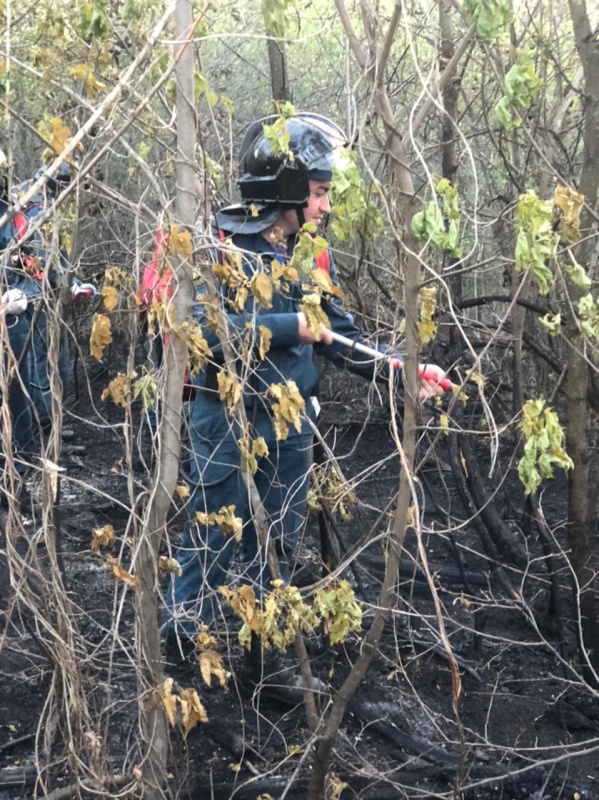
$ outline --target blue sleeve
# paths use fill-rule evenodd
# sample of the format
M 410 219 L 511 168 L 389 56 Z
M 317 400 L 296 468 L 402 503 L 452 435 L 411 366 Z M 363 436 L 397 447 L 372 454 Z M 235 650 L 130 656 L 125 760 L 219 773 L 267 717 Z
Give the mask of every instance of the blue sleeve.
M 243 310 L 238 312 L 232 308 L 228 295 L 228 288 L 221 284 L 219 294 L 221 305 L 225 313 L 229 341 L 241 341 L 249 327 L 265 326 L 271 333 L 271 347 L 283 347 L 294 346 L 299 343 L 299 321 L 298 314 L 294 312 L 282 313 L 269 313 L 262 309 L 258 312 L 253 296 L 250 291 Z M 195 290 L 197 299 L 194 309 L 194 318 L 202 328 L 203 335 L 216 360 L 222 359 L 222 345 L 219 337 L 210 324 L 206 313 L 208 294 L 207 286 L 205 283 Z M 250 278 L 257 269 L 256 261 L 244 254 L 244 270 Z
M 348 369 L 352 372 L 368 379 L 378 378 L 387 379 L 389 374 L 387 361 L 378 360 L 350 348 L 345 345 L 334 342 L 331 346 L 320 343 L 315 345 L 316 352 L 332 361 L 336 366 Z M 323 300 L 323 309 L 329 320 L 331 330 L 358 343 L 365 344 L 392 358 L 401 357 L 396 350 L 392 350 L 387 344 L 374 342 L 362 331 L 355 325 L 353 317 L 350 313 L 344 311 L 341 300 L 333 297 L 328 300 Z M 336 267 L 329 250 L 330 264 L 330 277 L 335 285 L 339 286 Z

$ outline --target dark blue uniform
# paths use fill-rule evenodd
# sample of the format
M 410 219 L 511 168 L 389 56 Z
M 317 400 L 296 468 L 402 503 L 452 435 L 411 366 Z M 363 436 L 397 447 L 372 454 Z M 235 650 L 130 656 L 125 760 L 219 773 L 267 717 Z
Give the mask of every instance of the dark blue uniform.
M 31 275 L 24 269 L 13 269 L 9 279 L 13 287 L 23 290 L 28 299 L 27 315 L 30 325 L 34 318 L 36 322 L 31 338 L 30 348 L 27 357 L 29 387 L 34 410 L 35 421 L 45 428 L 51 423 L 51 368 L 48 362 L 49 334 L 48 325 L 48 312 L 46 307 L 36 314 L 36 309 L 39 304 L 45 304 L 43 282 L 44 278 Z M 63 388 L 63 397 L 67 396 L 69 383 L 70 365 L 67 330 L 62 328 L 58 365 L 59 373 Z M 43 191 L 30 201 L 22 213 L 28 222 L 33 222 L 38 215 L 49 208 L 51 201 Z M 26 243 L 26 248 L 34 254 L 43 271 L 48 259 L 42 235 L 38 230 Z M 18 230 L 13 221 L 11 228 L 11 239 L 16 242 L 22 235 L 22 231 Z M 24 192 L 30 187 L 27 181 L 12 192 L 16 195 L 18 190 Z M 66 255 L 60 252 L 61 263 L 66 264 Z M 50 273 L 50 285 L 54 286 L 53 271 Z
M 5 314 L 2 321 L 5 327 L 12 358 L 5 360 L 5 367 L 21 361 L 18 373 L 9 378 L 8 403 L 12 427 L 12 450 L 16 460 L 16 471 L 23 473 L 27 470 L 35 449 L 30 400 L 29 369 L 27 359 L 24 353 L 28 338 L 30 323 L 26 313 L 17 316 Z M 15 283 L 15 277 L 11 270 L 3 269 L 0 285 L 0 295 L 10 288 L 22 288 Z M 0 251 L 4 251 L 10 242 L 12 233 L 11 224 L 9 222 L 0 232 Z M 6 212 L 8 207 L 6 201 L 0 201 L 0 217 Z
M 341 345 L 300 344 L 298 334 L 298 314 L 303 297 L 299 280 L 285 292 L 273 294 L 272 309 L 260 307 L 251 294 L 242 314 L 227 308 L 230 338 L 237 353 L 241 352 L 241 343 L 250 326 L 256 333 L 261 325 L 270 330 L 272 337 L 265 359 L 256 356 L 250 363 L 238 362 L 238 372 L 245 375 L 244 400 L 248 420 L 254 428 L 253 436 L 263 436 L 269 455 L 258 459 L 258 470 L 254 477 L 270 524 L 269 534 L 275 542 L 284 576 L 288 579 L 293 555 L 305 514 L 312 456 L 312 431 L 307 421 L 303 419 L 300 432 L 291 425 L 287 439 L 277 442 L 272 419 L 271 400 L 266 392 L 270 385 L 294 381 L 305 402 L 307 416 L 314 420 L 316 415 L 311 399 L 318 383 L 319 373 L 314 357 L 317 353 L 370 379 L 374 378 L 375 366 L 373 360 Z M 224 506 L 235 505 L 235 515 L 243 519 L 242 548 L 245 568 L 241 579 L 255 586 L 256 591 L 269 588 L 270 574 L 257 540 L 247 490 L 244 483 L 238 441 L 241 435 L 237 425 L 218 396 L 215 366 L 207 366 L 194 382 L 197 388 L 190 415 L 191 456 L 188 475 L 195 488 L 189 507 L 193 521 L 196 512 L 217 512 Z M 166 630 L 193 636 L 199 623 L 212 624 L 218 608 L 217 587 L 229 582 L 228 569 L 235 546 L 234 537 L 224 535 L 219 528 L 200 525 L 192 521 L 187 526 L 176 557 L 182 568 L 182 575 L 173 576 L 168 591 L 165 613 Z M 273 247 L 260 233 L 233 235 L 233 244 L 244 252 L 244 269 L 249 278 L 258 268 L 269 272 L 274 256 Z M 357 341 L 365 339 L 339 301 L 323 299 L 322 305 L 333 331 Z M 196 314 L 216 361 L 223 358 L 219 339 L 206 323 L 203 304 L 196 306 Z M 295 239 L 290 239 L 286 253 L 277 253 L 277 259 L 286 260 L 292 256 Z M 330 277 L 337 284 L 336 268 L 330 258 Z M 227 289 L 223 288 L 225 307 Z

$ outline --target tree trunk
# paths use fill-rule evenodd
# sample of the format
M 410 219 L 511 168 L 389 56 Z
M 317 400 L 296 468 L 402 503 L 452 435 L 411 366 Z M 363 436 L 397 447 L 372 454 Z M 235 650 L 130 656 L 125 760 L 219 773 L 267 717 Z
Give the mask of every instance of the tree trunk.
M 285 51 L 285 46 L 283 42 L 274 38 L 268 38 L 267 43 L 271 82 L 272 99 L 279 102 L 291 102 L 292 97 L 288 79 L 287 65 Z
M 144 799 L 155 800 L 164 797 L 163 786 L 165 780 L 168 748 L 168 727 L 159 692 L 164 677 L 161 656 L 159 621 L 159 581 L 158 566 L 159 548 L 166 529 L 166 519 L 179 473 L 182 390 L 187 359 L 187 346 L 173 331 L 165 345 L 164 382 L 161 392 L 162 414 L 159 423 L 159 451 L 155 471 L 153 488 L 137 547 L 135 563 L 138 586 L 136 593 L 136 641 L 138 649 L 138 675 L 140 706 L 140 731 L 142 740 Z M 189 0 L 177 0 L 175 12 L 175 45 L 177 98 L 177 171 L 176 224 L 180 230 L 193 234 L 196 201 L 195 168 L 196 119 L 193 95 L 194 55 L 187 41 L 192 34 L 192 8 Z M 193 304 L 193 290 L 190 265 L 186 254 L 176 253 L 171 260 L 174 292 L 171 303 L 171 317 L 175 327 L 190 318 Z
M 569 478 L 569 498 L 568 531 L 571 563 L 578 583 L 578 600 L 581 620 L 583 657 L 583 672 L 588 679 L 598 686 L 599 662 L 599 611 L 596 597 L 597 583 L 590 532 L 589 462 L 590 456 L 587 430 L 589 415 L 588 397 L 589 369 L 584 338 L 577 332 L 572 335 L 565 389 L 567 398 L 566 421 L 566 449 L 575 464 Z M 584 145 L 582 167 L 579 189 L 585 197 L 586 205 L 592 209 L 596 207 L 599 184 L 599 47 L 591 27 L 590 14 L 585 0 L 569 0 L 570 12 L 584 75 Z M 578 248 L 577 257 L 583 267 L 587 265 L 596 240 L 589 238 Z M 581 218 L 583 237 L 588 234 L 592 223 L 591 213 L 584 209 Z M 585 292 L 569 282 L 570 301 L 575 305 Z
M 315 750 L 314 765 L 309 787 L 308 800 L 324 800 L 326 794 L 327 778 L 333 746 L 349 702 L 362 681 L 375 654 L 394 599 L 401 555 L 411 507 L 414 502 L 413 477 L 418 411 L 418 381 L 417 377 L 418 349 L 417 325 L 420 278 L 420 263 L 417 256 L 418 245 L 408 233 L 404 243 L 397 239 L 399 269 L 404 291 L 403 298 L 406 324 L 405 335 L 404 385 L 405 397 L 403 424 L 403 440 L 401 444 L 396 430 L 396 442 L 402 465 L 399 482 L 398 500 L 389 537 L 385 573 L 373 622 L 364 639 L 360 654 L 348 676 L 335 697 L 327 720 L 322 725 Z M 369 37 L 369 58 L 352 25 L 344 0 L 335 0 L 345 31 L 358 63 L 365 71 L 375 107 L 383 122 L 389 157 L 389 182 L 394 228 L 398 230 L 400 218 L 405 231 L 410 231 L 411 221 L 417 207 L 407 153 L 395 119 L 384 83 L 385 67 L 400 16 L 401 6 L 397 1 L 382 46 L 377 45 L 374 36 Z M 363 3 L 362 14 L 365 30 L 372 31 L 374 21 L 368 8 Z

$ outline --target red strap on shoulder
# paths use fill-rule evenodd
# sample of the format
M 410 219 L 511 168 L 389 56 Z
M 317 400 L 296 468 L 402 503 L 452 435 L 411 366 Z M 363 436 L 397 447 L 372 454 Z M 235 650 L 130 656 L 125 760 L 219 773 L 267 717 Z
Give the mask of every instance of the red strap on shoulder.
M 23 212 L 19 211 L 14 215 L 13 219 L 17 234 L 19 239 L 23 239 L 27 232 L 28 226 L 27 218 Z
M 329 252 L 330 251 L 326 250 L 321 253 L 315 258 L 315 262 L 316 268 L 321 269 L 330 274 L 330 259 Z

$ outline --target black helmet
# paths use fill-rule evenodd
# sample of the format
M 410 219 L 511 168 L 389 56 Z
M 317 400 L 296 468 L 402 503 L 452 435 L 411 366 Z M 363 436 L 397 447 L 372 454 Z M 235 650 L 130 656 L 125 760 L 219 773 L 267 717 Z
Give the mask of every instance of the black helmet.
M 275 153 L 271 144 L 264 133 L 264 126 L 274 124 L 280 117 L 271 116 L 253 122 L 246 131 L 241 147 L 239 167 L 240 171 L 239 185 L 243 201 L 247 203 L 254 202 L 302 206 L 310 196 L 309 180 L 331 180 L 333 167 L 336 159 L 336 151 L 348 145 L 346 136 L 336 124 L 321 115 L 310 113 L 298 113 L 286 119 L 286 129 L 289 136 L 288 147 L 293 156 L 283 153 Z

